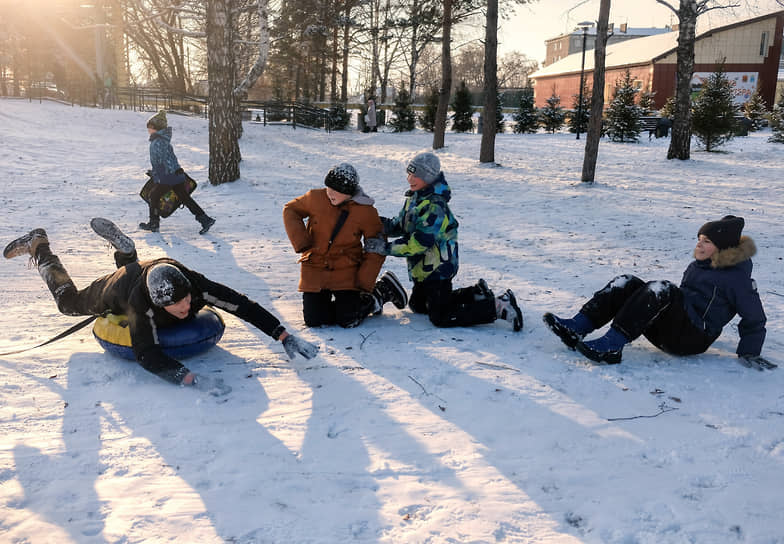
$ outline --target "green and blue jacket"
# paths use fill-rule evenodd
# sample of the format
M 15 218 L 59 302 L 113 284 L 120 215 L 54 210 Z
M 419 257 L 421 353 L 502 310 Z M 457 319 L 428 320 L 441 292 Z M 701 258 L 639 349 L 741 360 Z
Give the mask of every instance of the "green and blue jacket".
M 441 280 L 450 280 L 457 274 L 459 262 L 458 253 L 458 223 L 448 205 L 451 195 L 451 191 L 442 173 L 433 183 L 417 191 L 407 191 L 404 205 L 397 217 L 385 221 L 385 234 L 400 237 L 389 243 L 389 256 L 406 257 L 409 277 L 414 282 Z

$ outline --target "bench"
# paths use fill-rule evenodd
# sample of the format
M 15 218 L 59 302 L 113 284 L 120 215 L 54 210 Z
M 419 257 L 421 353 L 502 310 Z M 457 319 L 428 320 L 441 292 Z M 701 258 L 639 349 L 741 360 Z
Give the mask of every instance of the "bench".
M 640 123 L 641 131 L 648 131 L 649 139 L 654 136 L 657 138 L 667 136 L 669 135 L 669 131 L 672 126 L 671 122 L 669 119 L 656 116 L 644 116 L 640 118 Z

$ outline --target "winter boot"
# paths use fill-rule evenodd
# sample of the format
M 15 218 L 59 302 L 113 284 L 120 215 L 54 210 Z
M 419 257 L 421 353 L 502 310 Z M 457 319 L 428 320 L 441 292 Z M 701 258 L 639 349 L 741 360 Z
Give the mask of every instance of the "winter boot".
M 520 309 L 516 302 L 516 298 L 511 290 L 507 289 L 503 294 L 496 297 L 496 317 L 500 319 L 508 321 L 512 323 L 514 332 L 521 331 L 523 326 L 523 317 Z
M 36 252 L 39 245 L 44 244 L 48 244 L 48 238 L 45 230 L 41 228 L 37 228 L 9 243 L 5 248 L 3 253 L 4 257 L 8 259 L 23 255 L 29 255 L 35 263 L 36 260 Z
M 585 342 L 579 340 L 576 345 L 577 350 L 586 357 L 596 362 L 611 364 L 617 364 L 621 362 L 623 347 L 630 341 L 627 337 L 617 329 L 611 326 L 607 333 L 603 336 L 597 339 Z
M 563 319 L 549 312 L 544 314 L 543 320 L 550 330 L 558 336 L 561 340 L 569 349 L 574 350 L 578 342 L 583 339 L 586 334 L 595 329 L 586 315 L 580 312 L 571 319 Z
M 160 217 L 157 209 L 150 208 L 150 218 L 148 223 L 139 223 L 139 228 L 143 230 L 154 232 L 159 232 L 160 221 Z
M 376 282 L 373 293 L 380 301 L 382 305 L 387 302 L 392 302 L 397 309 L 404 309 L 408 301 L 408 296 L 406 291 L 396 276 L 391 271 L 386 271 L 382 276 L 380 280 Z
M 93 218 L 90 223 L 94 232 L 109 242 L 118 252 L 126 254 L 132 254 L 135 250 L 135 245 L 132 239 L 127 236 L 110 220 L 102 218 Z
M 215 224 L 215 219 L 212 218 L 205 214 L 200 215 L 196 216 L 196 220 L 203 226 L 199 232 L 202 235 L 207 233 L 211 227 L 211 226 Z

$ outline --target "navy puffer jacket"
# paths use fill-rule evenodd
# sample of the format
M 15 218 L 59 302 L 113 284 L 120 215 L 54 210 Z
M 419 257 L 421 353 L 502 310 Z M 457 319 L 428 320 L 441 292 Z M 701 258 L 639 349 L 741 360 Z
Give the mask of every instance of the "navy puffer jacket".
M 686 308 L 693 323 L 713 338 L 717 338 L 726 324 L 737 314 L 741 317 L 738 327 L 740 338 L 736 351 L 737 355 L 760 355 L 766 334 L 766 318 L 757 289 L 756 283 L 751 277 L 753 267 L 751 257 L 757 252 L 753 239 L 742 235 L 739 246 L 717 251 L 709 260 L 695 260 L 685 270 L 680 287 L 684 295 Z

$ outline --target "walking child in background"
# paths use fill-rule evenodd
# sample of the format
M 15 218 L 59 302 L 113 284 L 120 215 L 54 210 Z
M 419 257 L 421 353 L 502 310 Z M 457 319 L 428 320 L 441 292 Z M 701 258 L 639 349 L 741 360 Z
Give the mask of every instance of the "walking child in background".
M 30 256 L 55 299 L 59 311 L 66 315 L 99 315 L 106 312 L 127 317 L 132 347 L 138 363 L 145 369 L 171 383 L 197 387 L 217 396 L 229 392 L 231 388 L 218 379 L 194 374 L 178 361 L 164 353 L 158 341 L 158 329 L 177 325 L 190 320 L 207 304 L 224 310 L 255 326 L 275 340 L 281 341 L 288 356 L 292 359 L 298 354 L 308 359 L 316 355 L 319 347 L 287 332 L 279 320 L 256 302 L 226 286 L 213 281 L 172 259 L 162 258 L 142 262 L 138 261 L 134 242 L 120 231 L 112 221 L 95 217 L 91 222 L 93 230 L 112 244 L 115 249 L 116 271 L 95 280 L 83 289 L 77 289 L 58 257 L 51 251 L 48 237 L 44 229 L 35 229 L 8 244 L 4 251 L 4 257 Z
M 668 281 L 646 282 L 632 275 L 623 275 L 615 278 L 589 300 L 573 318 L 565 319 L 548 312 L 544 316 L 545 324 L 571 349 L 576 349 L 593 361 L 612 364 L 620 363 L 624 346 L 642 335 L 663 351 L 677 355 L 702 354 L 720 335 L 724 326 L 738 313 L 741 318 L 738 327 L 740 338 L 736 352 L 741 363 L 760 370 L 777 366 L 760 356 L 766 333 L 766 319 L 755 282 L 751 277 L 753 267 L 751 259 L 757 250 L 751 237 L 741 235 L 744 224 L 743 218 L 728 215 L 719 220 L 706 223 L 698 230 L 698 239 L 694 252 L 694 259 L 685 270 L 680 287 Z M 594 340 L 583 341 L 587 334 L 612 321 L 612 325 L 604 335 Z
M 367 100 L 367 113 L 365 117 L 366 119 L 366 132 L 377 132 L 377 115 L 375 101 L 372 97 Z
M 378 282 L 375 281 L 385 257 L 363 251 L 362 239 L 379 235 L 382 227 L 374 202 L 360 187 L 358 174 L 352 165 L 343 162 L 331 169 L 325 177 L 325 188 L 312 190 L 286 204 L 283 210 L 284 225 L 295 252 L 300 254 L 301 271 L 299 291 L 303 293 L 303 311 L 305 323 L 308 327 L 337 324 L 345 328 L 358 326 L 369 314 L 380 314 L 384 303 L 391 302 L 398 308 L 404 308 L 407 301 L 407 293 L 393 273 L 387 271 Z
M 160 222 L 160 215 L 156 203 L 170 190 L 174 191 L 181 203 L 187 207 L 201 225 L 200 234 L 205 234 L 215 222 L 214 218 L 209 217 L 192 198 L 186 188 L 186 175 L 180 166 L 171 144 L 172 128 L 168 127 L 165 109 L 161 110 L 147 121 L 150 144 L 151 175 L 156 185 L 149 195 L 149 222 L 138 224 L 141 229 L 155 232 L 159 232 Z
M 368 252 L 406 258 L 409 276 L 413 284 L 409 305 L 414 312 L 428 314 L 431 322 L 438 327 L 466 326 L 488 323 L 501 319 L 511 323 L 514 331 L 521 331 L 524 317 L 510 288 L 496 298 L 482 278 L 474 286 L 452 290 L 452 280 L 458 272 L 458 224 L 449 207 L 451 191 L 441 170 L 440 160 L 433 153 L 425 152 L 415 156 L 407 166 L 409 189 L 403 207 L 396 218 L 382 218 L 385 235 L 399 238 L 389 243 L 384 237 L 366 238 L 365 247 Z

